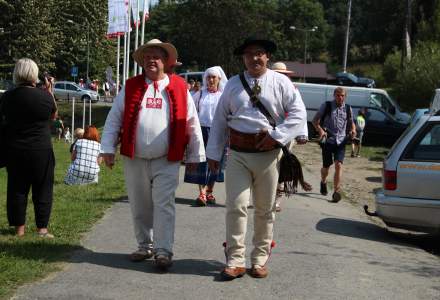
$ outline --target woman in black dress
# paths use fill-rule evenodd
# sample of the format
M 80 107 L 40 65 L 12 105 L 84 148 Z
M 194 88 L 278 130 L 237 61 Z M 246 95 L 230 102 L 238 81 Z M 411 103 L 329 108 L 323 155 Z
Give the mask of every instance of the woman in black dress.
M 49 93 L 35 87 L 38 80 L 38 67 L 35 62 L 27 58 L 21 58 L 15 65 L 13 77 L 16 88 L 5 92 L 0 100 L 1 114 L 5 121 L 4 131 L 5 135 L 5 143 L 7 160 L 6 165 L 8 177 L 7 190 L 7 213 L 10 226 L 15 226 L 17 236 L 23 236 L 25 232 L 26 211 L 28 195 L 32 187 L 32 198 L 34 206 L 36 226 L 38 235 L 45 238 L 54 238 L 47 230 L 52 206 L 55 159 L 52 147 L 50 125 L 56 113 L 56 106 L 53 96 Z

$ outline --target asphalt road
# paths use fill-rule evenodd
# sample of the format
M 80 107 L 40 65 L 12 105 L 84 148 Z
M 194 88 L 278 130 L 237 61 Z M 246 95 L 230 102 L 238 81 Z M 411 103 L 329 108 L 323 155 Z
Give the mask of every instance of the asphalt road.
M 195 185 L 181 184 L 177 193 L 177 215 L 174 264 L 169 273 L 161 274 L 156 272 L 151 262 L 131 263 L 126 257 L 135 247 L 128 202 L 124 201 L 115 204 L 85 238 L 82 249 L 75 253 L 63 271 L 54 274 L 42 281 L 19 289 L 13 299 L 425 299 L 440 299 L 440 258 L 421 249 L 402 237 L 393 235 L 373 223 L 357 209 L 344 200 L 337 204 L 328 203 L 325 197 L 318 194 L 318 177 L 306 173 L 306 177 L 316 187 L 314 192 L 297 195 L 284 201 L 282 212 L 277 214 L 275 234 L 276 245 L 269 263 L 269 277 L 265 279 L 255 279 L 247 275 L 231 282 L 222 282 L 219 273 L 225 260 L 222 245 L 225 233 L 224 218 L 224 184 L 217 185 L 218 206 L 202 208 L 191 206 L 197 190 Z M 251 249 L 251 230 L 247 236 L 248 254 Z M 252 217 L 247 228 L 252 229 Z

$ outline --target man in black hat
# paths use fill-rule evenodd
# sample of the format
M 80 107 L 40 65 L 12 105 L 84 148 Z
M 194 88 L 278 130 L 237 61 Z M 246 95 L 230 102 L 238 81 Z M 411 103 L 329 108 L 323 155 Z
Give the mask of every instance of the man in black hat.
M 218 105 L 211 129 L 211 134 L 207 147 L 207 157 L 210 168 L 214 171 L 218 170 L 219 164 L 228 135 L 231 152 L 226 169 L 226 247 L 227 265 L 222 271 L 223 279 L 230 280 L 243 276 L 246 272 L 245 249 L 245 239 L 249 200 L 251 189 L 254 200 L 254 233 L 253 242 L 254 248 L 251 254 L 251 276 L 262 279 L 268 275 L 266 263 L 270 255 L 273 236 L 273 226 L 275 215 L 275 195 L 279 173 L 279 160 L 281 156 L 281 146 L 286 144 L 299 134 L 306 121 L 306 111 L 302 100 L 296 98 L 293 86 L 288 78 L 267 68 L 268 61 L 277 48 L 274 42 L 265 39 L 247 38 L 243 44 L 234 50 L 234 54 L 242 57 L 246 71 L 229 79 Z M 268 119 L 254 103 L 259 100 L 275 120 L 276 128 L 271 127 Z

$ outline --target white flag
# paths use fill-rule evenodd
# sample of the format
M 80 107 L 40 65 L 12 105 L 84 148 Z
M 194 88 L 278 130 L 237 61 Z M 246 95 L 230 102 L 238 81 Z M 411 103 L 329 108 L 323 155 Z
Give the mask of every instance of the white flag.
M 139 26 L 140 22 L 139 11 L 141 10 L 140 1 L 142 0 L 130 0 L 131 10 L 132 8 L 132 14 L 133 16 L 132 21 L 135 27 Z
M 108 25 L 107 36 L 115 36 L 124 34 L 127 30 L 128 27 L 127 8 L 125 0 L 108 0 Z
M 140 3 L 142 3 L 142 6 L 139 7 L 142 7 L 143 16 L 144 20 L 148 19 L 149 17 L 149 2 L 151 1 L 147 0 L 140 0 Z

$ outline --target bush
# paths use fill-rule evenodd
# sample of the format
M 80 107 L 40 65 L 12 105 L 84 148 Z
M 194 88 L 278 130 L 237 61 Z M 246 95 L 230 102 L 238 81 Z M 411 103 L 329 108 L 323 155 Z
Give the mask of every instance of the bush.
M 417 108 L 421 108 L 428 107 L 435 89 L 440 87 L 440 44 L 432 42 L 419 42 L 413 50 L 413 55 L 411 61 L 404 61 L 402 69 L 401 66 L 400 54 L 396 51 L 388 56 L 384 65 L 384 76 L 388 82 L 390 82 L 395 95 L 402 107 L 407 110 L 413 110 Z

